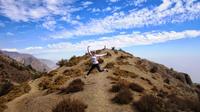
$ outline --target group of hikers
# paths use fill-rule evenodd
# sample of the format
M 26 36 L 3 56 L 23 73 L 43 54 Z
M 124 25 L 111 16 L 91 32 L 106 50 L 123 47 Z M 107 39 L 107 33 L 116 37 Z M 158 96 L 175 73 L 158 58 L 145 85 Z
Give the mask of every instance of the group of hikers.
M 100 58 L 98 57 L 102 57 L 107 55 L 107 53 L 101 54 L 96 54 L 96 52 L 94 51 L 90 51 L 90 46 L 88 46 L 87 49 L 88 54 L 90 55 L 90 59 L 92 64 L 89 70 L 85 76 L 84 77 L 84 78 L 88 78 L 87 77 L 91 72 L 92 70 L 96 68 L 99 72 L 104 72 L 104 71 L 108 72 L 108 70 L 106 69 L 101 69 L 98 59 Z

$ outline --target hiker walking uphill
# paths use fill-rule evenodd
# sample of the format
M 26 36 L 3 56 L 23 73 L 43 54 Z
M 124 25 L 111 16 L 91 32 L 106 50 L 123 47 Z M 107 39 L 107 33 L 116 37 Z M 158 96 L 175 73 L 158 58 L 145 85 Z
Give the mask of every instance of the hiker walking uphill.
M 100 72 L 107 71 L 108 73 L 108 70 L 106 69 L 101 69 L 98 61 L 98 58 L 104 56 L 108 54 L 104 53 L 106 54 L 96 54 L 93 50 L 92 52 L 89 50 L 90 46 L 87 47 L 88 54 L 89 54 L 91 59 L 92 65 L 87 74 L 86 76 L 85 74 L 85 78 L 89 75 L 94 68 L 98 68 L 96 69 Z

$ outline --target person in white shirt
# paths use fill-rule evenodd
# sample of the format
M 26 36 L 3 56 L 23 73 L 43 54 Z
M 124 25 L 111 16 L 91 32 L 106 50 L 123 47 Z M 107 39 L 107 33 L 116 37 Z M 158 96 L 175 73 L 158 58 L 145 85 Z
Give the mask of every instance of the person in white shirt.
M 98 58 L 103 56 L 107 55 L 107 53 L 103 54 L 96 54 L 93 50 L 92 52 L 89 50 L 90 46 L 87 47 L 88 54 L 89 54 L 91 59 L 92 65 L 87 74 L 85 77 L 86 78 L 91 72 L 94 68 L 98 68 L 96 69 L 100 72 L 107 71 L 108 73 L 108 70 L 106 69 L 101 69 L 98 61 Z

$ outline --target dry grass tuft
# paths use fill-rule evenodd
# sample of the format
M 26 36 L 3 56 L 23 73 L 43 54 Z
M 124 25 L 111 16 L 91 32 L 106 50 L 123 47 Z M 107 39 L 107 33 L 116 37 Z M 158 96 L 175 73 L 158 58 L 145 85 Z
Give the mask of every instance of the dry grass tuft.
M 83 91 L 84 87 L 84 82 L 80 79 L 76 79 L 74 80 L 70 83 L 66 89 L 63 89 L 61 93 L 65 93 L 70 94 L 68 93 L 73 93 L 81 91 Z
M 11 89 L 13 90 L 11 90 L 6 94 L 0 97 L 0 112 L 4 112 L 2 111 L 7 108 L 5 104 L 10 101 L 11 101 L 16 98 L 24 94 L 29 92 L 31 89 L 29 85 L 27 84 L 29 83 L 23 83 L 18 86 L 15 86 Z
M 138 77 L 138 75 L 132 72 L 127 71 L 125 70 L 115 69 L 114 73 L 113 74 L 113 75 L 118 76 L 127 77 L 125 78 L 129 77 L 134 78 Z
M 133 82 L 129 84 L 129 88 L 134 91 L 139 92 L 143 92 L 145 89 L 141 86 L 140 85 Z
M 70 76 L 75 77 L 83 75 L 83 71 L 79 69 L 67 69 L 62 73 L 66 76 Z
M 108 64 L 104 67 L 109 69 L 114 68 L 115 63 L 114 62 L 111 62 L 107 63 Z
M 152 95 L 147 95 L 143 96 L 139 101 L 133 103 L 133 106 L 137 106 L 135 107 L 141 112 L 164 112 L 163 109 L 162 104 L 163 106 L 163 101 L 160 99 Z
M 60 102 L 53 108 L 52 112 L 85 112 L 85 110 L 87 107 L 87 105 L 80 101 L 75 99 L 71 100 L 73 99 L 67 98 L 69 99 L 64 99 Z
M 6 94 L 12 89 L 13 85 L 10 81 L 4 81 L 0 83 L 0 96 L 2 96 Z
M 129 104 L 133 99 L 132 94 L 129 89 L 123 89 L 119 91 L 120 92 L 116 94 L 116 96 L 111 100 L 115 103 L 120 104 L 122 105 L 123 104 Z

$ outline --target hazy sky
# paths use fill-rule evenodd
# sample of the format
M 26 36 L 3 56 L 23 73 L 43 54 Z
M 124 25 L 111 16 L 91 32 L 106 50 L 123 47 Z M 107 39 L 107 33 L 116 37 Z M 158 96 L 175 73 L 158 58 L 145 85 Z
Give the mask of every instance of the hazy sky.
M 79 55 L 85 53 L 85 49 L 89 44 L 94 49 L 102 48 L 105 44 L 108 47 L 116 46 L 115 47 L 124 49 L 141 57 L 147 58 L 174 68 L 181 71 L 188 72 L 196 82 L 200 82 L 200 76 L 198 76 L 200 64 L 199 65 L 200 55 L 200 5 L 200 0 L 83 0 L 6 0 L 0 0 L 0 49 L 11 51 L 15 51 L 29 53 L 41 58 L 45 58 L 53 60 L 58 60 L 62 58 L 67 58 L 73 55 Z

